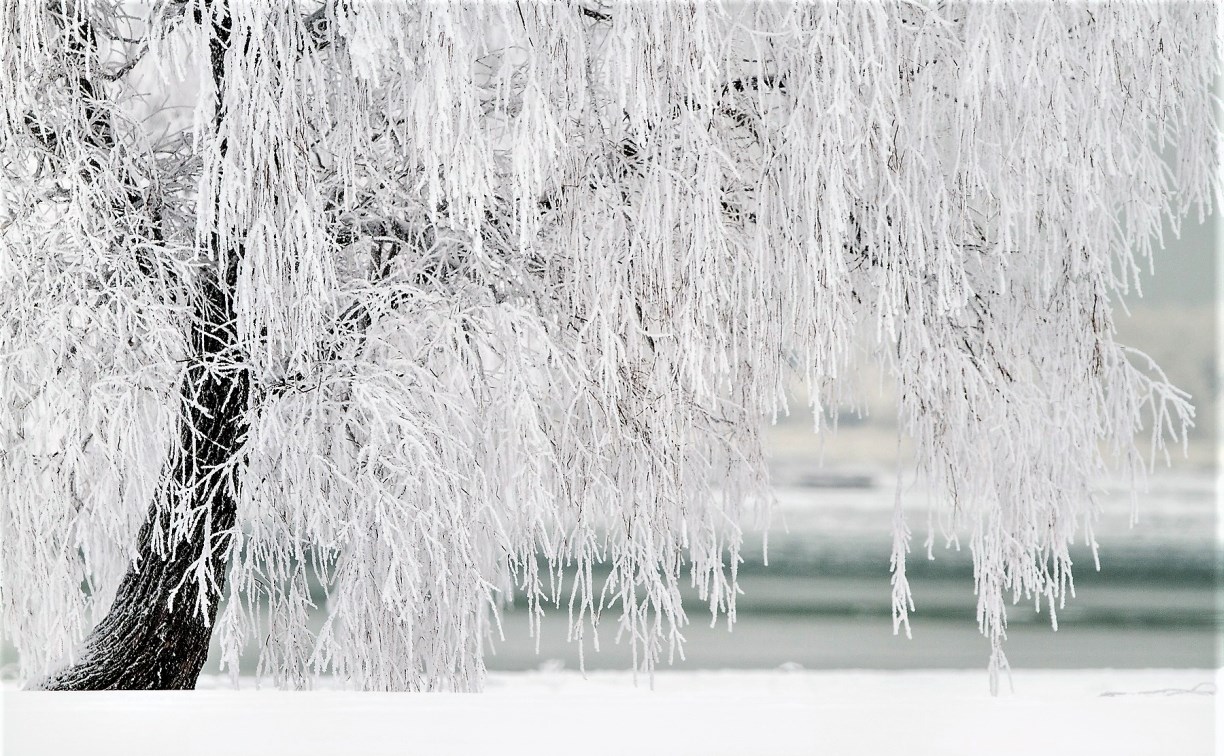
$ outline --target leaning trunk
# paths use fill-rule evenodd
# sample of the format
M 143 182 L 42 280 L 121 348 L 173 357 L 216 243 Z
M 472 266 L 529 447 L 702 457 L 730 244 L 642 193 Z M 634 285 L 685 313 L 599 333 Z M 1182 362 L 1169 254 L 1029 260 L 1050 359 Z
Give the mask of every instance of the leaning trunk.
M 192 359 L 182 383 L 176 448 L 168 458 L 169 473 L 138 535 L 138 556 L 121 582 L 111 610 L 86 639 L 79 660 L 45 680 L 39 687 L 51 690 L 148 689 L 193 689 L 207 656 L 213 624 L 222 590 L 236 512 L 237 452 L 245 433 L 249 375 L 234 358 L 236 339 L 231 280 L 208 281 L 196 306 L 191 328 Z M 186 516 L 195 517 L 186 527 L 178 519 Z M 208 573 L 201 579 L 201 567 Z

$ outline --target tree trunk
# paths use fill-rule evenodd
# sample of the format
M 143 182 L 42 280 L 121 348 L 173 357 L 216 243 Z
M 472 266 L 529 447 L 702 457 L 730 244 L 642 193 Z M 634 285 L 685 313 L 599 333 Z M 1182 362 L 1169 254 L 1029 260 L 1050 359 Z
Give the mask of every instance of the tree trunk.
M 38 687 L 50 690 L 153 689 L 193 689 L 207 656 L 218 604 L 223 589 L 236 512 L 236 454 L 245 434 L 249 373 L 233 365 L 237 343 L 232 296 L 234 260 L 230 262 L 231 273 L 218 283 L 209 277 L 194 310 L 191 338 L 193 358 L 181 385 L 182 406 L 178 426 L 178 448 L 169 456 L 170 475 L 150 506 L 149 515 L 138 535 L 138 559 L 123 578 L 111 609 L 86 640 L 79 660 L 43 681 Z M 192 566 L 206 552 L 207 587 L 201 612 L 198 577 Z M 197 513 L 189 528 L 171 528 L 171 514 L 181 518 L 188 512 Z

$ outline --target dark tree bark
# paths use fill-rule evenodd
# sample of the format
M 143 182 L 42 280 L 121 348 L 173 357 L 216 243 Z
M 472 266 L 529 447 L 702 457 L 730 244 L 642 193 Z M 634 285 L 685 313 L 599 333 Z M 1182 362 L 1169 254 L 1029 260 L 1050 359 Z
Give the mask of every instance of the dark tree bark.
M 219 271 L 200 275 L 187 339 L 192 353 L 180 388 L 181 404 L 175 449 L 169 453 L 164 486 L 154 497 L 138 537 L 137 558 L 121 582 L 109 612 L 85 640 L 77 661 L 32 687 L 50 690 L 194 689 L 207 655 L 215 618 L 224 587 L 236 513 L 238 455 L 245 436 L 250 380 L 239 354 L 234 301 L 238 266 L 245 252 L 241 247 L 223 250 L 215 233 L 210 247 Z M 223 2 L 206 18 L 197 10 L 196 21 L 213 25 L 209 49 L 211 72 L 218 97 L 213 124 L 219 128 L 223 110 L 220 98 L 225 82 L 224 57 L 229 46 L 232 23 Z M 94 30 L 84 17 L 64 10 L 63 17 L 77 28 L 71 43 L 82 60 L 93 53 Z M 201 597 L 201 582 L 194 568 L 202 562 L 206 574 Z M 186 527 L 179 521 L 186 513 L 192 513 Z M 93 97 L 92 88 L 82 94 Z
M 182 406 L 176 448 L 167 463 L 171 467 L 167 485 L 154 500 L 138 537 L 138 560 L 124 577 L 109 613 L 86 639 L 80 659 L 37 686 L 48 690 L 193 689 L 207 656 L 214 621 L 223 589 L 236 511 L 236 457 L 246 432 L 245 422 L 249 390 L 249 373 L 231 365 L 237 344 L 232 293 L 235 264 L 221 281 L 208 280 L 195 307 L 191 337 L 194 356 L 181 385 Z M 184 539 L 158 546 L 172 537 L 171 512 L 198 512 Z M 199 609 L 200 586 L 192 567 L 205 554 L 207 577 L 204 599 L 207 611 Z

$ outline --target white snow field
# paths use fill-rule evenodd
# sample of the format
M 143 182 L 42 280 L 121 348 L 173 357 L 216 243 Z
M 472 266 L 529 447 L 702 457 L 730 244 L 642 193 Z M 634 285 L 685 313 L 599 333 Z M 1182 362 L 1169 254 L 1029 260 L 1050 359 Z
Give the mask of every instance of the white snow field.
M 201 690 L 188 693 L 45 693 L 8 691 L 4 695 L 4 753 L 13 755 L 246 754 L 582 754 L 846 754 L 1031 755 L 1187 756 L 1216 753 L 1217 670 L 1014 671 L 1014 691 L 991 698 L 985 671 L 659 672 L 653 688 L 623 673 L 532 672 L 490 675 L 486 692 L 480 695 L 229 690 L 223 678 L 202 679 Z

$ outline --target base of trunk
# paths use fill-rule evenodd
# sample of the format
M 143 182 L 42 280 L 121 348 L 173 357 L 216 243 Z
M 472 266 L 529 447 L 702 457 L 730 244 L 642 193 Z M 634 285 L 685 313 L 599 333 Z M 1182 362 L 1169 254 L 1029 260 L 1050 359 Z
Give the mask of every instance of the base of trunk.
M 151 505 L 149 515 L 138 536 L 137 559 L 123 579 L 109 613 L 85 640 L 79 660 L 35 686 L 49 690 L 161 689 L 193 689 L 207 656 L 215 617 L 225 582 L 225 571 L 236 518 L 237 458 L 245 432 L 250 375 L 235 365 L 237 342 L 232 292 L 236 272 L 231 259 L 231 271 L 224 284 L 206 280 L 192 323 L 191 342 L 196 358 L 188 366 L 180 388 L 182 400 L 178 429 L 178 449 L 170 455 L 165 483 Z M 170 513 L 199 513 L 187 529 L 171 523 Z M 197 570 L 205 553 L 207 577 L 202 588 Z M 153 534 L 160 532 L 175 542 L 159 548 Z
M 198 587 L 189 570 L 200 551 L 186 544 L 180 544 L 179 552 L 167 558 L 151 553 L 149 526 L 145 525 L 140 532 L 141 560 L 124 577 L 110 611 L 85 641 L 80 660 L 34 686 L 46 690 L 172 690 L 193 689 L 207 657 L 219 595 L 208 595 L 208 609 L 202 614 L 198 605 Z M 218 557 L 210 567 L 219 587 L 224 583 L 224 557 Z M 232 506 L 227 523 L 214 523 L 227 532 L 233 523 Z M 178 586 L 172 604 L 170 597 Z

